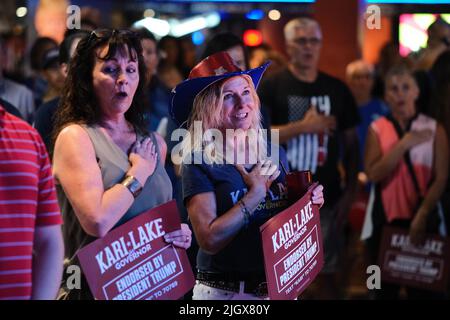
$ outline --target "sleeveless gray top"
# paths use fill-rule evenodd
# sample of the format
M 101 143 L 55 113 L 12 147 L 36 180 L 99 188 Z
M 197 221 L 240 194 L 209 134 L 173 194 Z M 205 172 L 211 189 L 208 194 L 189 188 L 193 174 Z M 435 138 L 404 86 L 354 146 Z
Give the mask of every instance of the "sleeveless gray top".
M 97 161 L 101 172 L 104 190 L 107 190 L 123 180 L 127 171 L 130 167 L 128 156 L 107 136 L 102 132 L 98 126 L 90 126 L 82 125 L 89 135 L 95 151 Z M 158 154 L 157 164 L 154 172 L 147 180 L 140 195 L 135 199 L 132 205 L 114 227 L 114 228 L 124 223 L 143 212 L 169 201 L 172 199 L 172 187 L 170 179 L 164 167 L 164 163 L 160 159 L 157 141 L 155 136 L 152 133 L 150 136 L 156 147 Z M 76 251 L 95 239 L 95 238 L 86 234 L 79 223 L 77 218 L 61 186 L 57 183 L 57 189 L 58 199 L 64 219 L 63 231 L 66 244 L 66 257 L 72 258 Z M 146 137 L 136 132 L 138 139 L 141 141 Z

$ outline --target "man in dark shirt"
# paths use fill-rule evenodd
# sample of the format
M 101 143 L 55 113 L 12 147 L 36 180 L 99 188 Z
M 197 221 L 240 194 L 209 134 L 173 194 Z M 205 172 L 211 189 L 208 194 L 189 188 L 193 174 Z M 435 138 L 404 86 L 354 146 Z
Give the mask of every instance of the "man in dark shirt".
M 60 102 L 60 98 L 59 96 L 41 105 L 37 110 L 33 126 L 40 134 L 47 148 L 47 150 L 51 155 L 52 141 L 52 135 L 54 120 L 53 118 Z M 87 31 L 79 30 L 79 31 L 67 34 L 60 46 L 59 51 L 59 64 L 65 79 L 66 75 L 67 77 L 68 64 L 75 51 L 78 42 L 85 36 L 89 34 Z
M 320 296 L 316 298 L 337 298 L 337 287 L 335 281 L 335 274 L 339 249 L 338 244 L 343 242 L 343 231 L 342 226 L 351 205 L 356 187 L 358 164 L 358 140 L 356 130 L 359 120 L 357 106 L 351 93 L 343 82 L 318 70 L 318 65 L 322 40 L 322 34 L 319 24 L 311 18 L 298 18 L 289 22 L 285 27 L 284 32 L 287 49 L 290 59 L 288 67 L 270 77 L 260 86 L 259 93 L 262 103 L 269 109 L 273 129 L 279 129 L 280 144 L 286 144 L 288 161 L 292 170 L 310 170 L 314 176 L 314 180 L 320 181 L 324 186 L 325 207 L 321 209 L 321 223 L 324 242 L 325 265 L 318 280 Z M 345 172 L 345 187 L 341 188 L 341 176 L 338 167 L 341 155 Z

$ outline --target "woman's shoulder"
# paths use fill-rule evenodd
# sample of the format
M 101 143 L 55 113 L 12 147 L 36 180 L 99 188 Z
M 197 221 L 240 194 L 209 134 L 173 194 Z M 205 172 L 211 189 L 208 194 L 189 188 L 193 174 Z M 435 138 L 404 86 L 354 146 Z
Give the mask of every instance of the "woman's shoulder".
M 84 166 L 92 160 L 95 161 L 95 149 L 88 133 L 82 125 L 78 124 L 70 124 L 63 128 L 58 135 L 55 144 L 54 152 L 53 154 L 55 167 L 59 167 L 57 163 L 61 164 L 63 162 L 70 166 L 77 165 Z
M 83 124 L 74 123 L 66 126 L 60 131 L 56 139 L 55 144 L 55 152 L 73 153 L 80 154 L 86 154 L 86 152 L 94 152 L 93 143 L 90 135 L 88 131 L 89 127 Z
M 58 137 L 57 139 L 72 140 L 76 140 L 81 139 L 88 138 L 87 127 L 85 124 L 79 123 L 72 123 L 67 125 L 59 132 Z
M 373 129 L 376 132 L 380 132 L 378 131 L 388 128 L 386 127 L 393 128 L 393 124 L 392 123 L 388 118 L 388 117 L 383 115 L 374 120 L 370 123 L 369 128 Z

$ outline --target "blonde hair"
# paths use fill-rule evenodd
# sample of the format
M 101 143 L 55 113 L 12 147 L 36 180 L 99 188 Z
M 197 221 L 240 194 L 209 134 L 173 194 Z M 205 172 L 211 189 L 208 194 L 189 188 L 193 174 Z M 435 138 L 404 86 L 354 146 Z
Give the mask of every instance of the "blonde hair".
M 408 65 L 400 63 L 391 67 L 386 74 L 384 78 L 385 86 L 386 87 L 387 85 L 391 80 L 394 76 L 401 76 L 405 75 L 410 77 L 413 81 L 414 84 L 419 88 L 415 77 L 413 71 Z
M 213 83 L 201 91 L 194 100 L 192 110 L 187 123 L 188 130 L 191 137 L 191 141 L 182 140 L 183 142 L 190 143 L 190 153 L 203 152 L 208 145 L 216 145 L 216 142 L 211 135 L 208 135 L 208 130 L 213 129 L 229 129 L 223 127 L 224 112 L 223 107 L 223 89 L 226 81 L 232 78 L 228 78 Z M 258 155 L 258 160 L 262 160 L 261 156 L 266 155 L 267 146 L 267 142 L 262 132 L 260 106 L 260 101 L 253 83 L 252 78 L 248 75 L 239 75 L 246 80 L 249 86 L 251 95 L 257 107 L 250 129 L 254 129 L 257 133 L 257 145 L 249 145 L 253 148 L 260 148 Z M 215 154 L 214 158 L 210 158 L 208 153 L 204 153 L 204 157 L 211 163 L 223 163 L 225 158 L 221 149 L 215 147 Z M 201 121 L 203 134 L 200 136 L 194 134 L 195 122 Z
M 355 60 L 347 65 L 346 70 L 346 74 L 347 78 L 351 78 L 355 73 L 362 71 L 366 71 L 371 74 L 370 75 L 374 76 L 374 69 L 373 65 L 368 63 L 363 60 Z

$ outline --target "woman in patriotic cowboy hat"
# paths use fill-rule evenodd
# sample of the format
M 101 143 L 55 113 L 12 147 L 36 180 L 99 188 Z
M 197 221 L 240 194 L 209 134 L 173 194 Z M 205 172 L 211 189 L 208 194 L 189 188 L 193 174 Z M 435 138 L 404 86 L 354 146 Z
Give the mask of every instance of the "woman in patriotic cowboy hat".
M 184 138 L 182 177 L 183 185 L 183 198 L 200 248 L 197 258 L 197 281 L 193 294 L 193 299 L 231 300 L 236 299 L 267 299 L 267 293 L 262 250 L 259 226 L 288 206 L 286 190 L 285 172 L 278 170 L 278 163 L 288 166 L 285 154 L 280 148 L 272 148 L 273 144 L 268 143 L 260 129 L 260 103 L 256 92 L 256 88 L 268 64 L 244 72 L 238 68 L 227 53 L 219 52 L 206 58 L 193 68 L 188 79 L 178 85 L 173 91 L 171 113 L 175 121 L 181 126 L 187 127 L 189 133 Z M 324 202 L 321 185 L 313 190 L 312 202 L 321 206 Z M 268 149 L 273 150 L 270 157 L 266 155 Z

